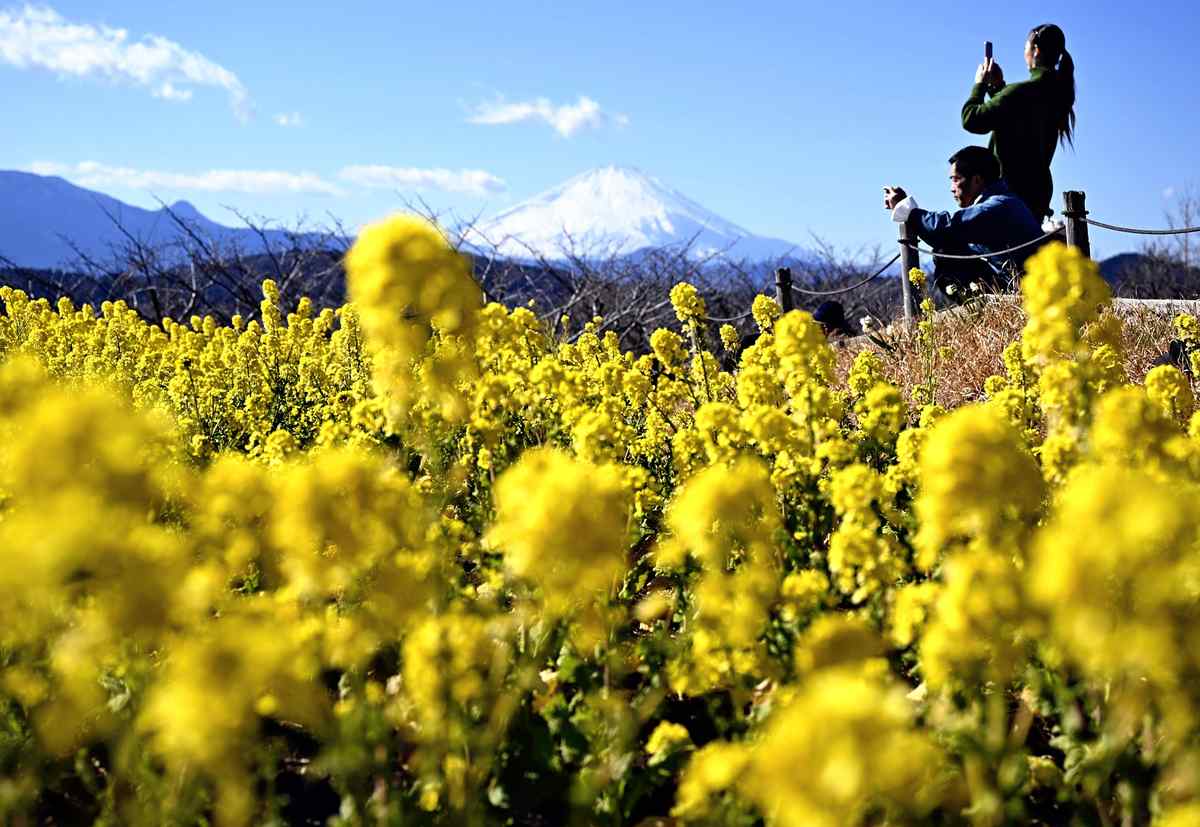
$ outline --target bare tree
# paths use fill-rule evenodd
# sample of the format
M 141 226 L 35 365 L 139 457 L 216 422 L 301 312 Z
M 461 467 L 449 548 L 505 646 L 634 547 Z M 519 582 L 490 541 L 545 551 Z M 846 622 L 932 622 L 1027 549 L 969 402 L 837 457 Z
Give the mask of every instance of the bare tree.
M 1200 225 L 1200 189 L 1195 182 L 1188 182 L 1182 189 L 1173 194 L 1174 206 L 1165 210 L 1165 216 L 1170 229 L 1176 230 Z M 1186 271 L 1197 265 L 1194 256 L 1194 242 L 1192 234 L 1185 233 L 1178 235 L 1165 237 L 1171 240 L 1166 243 Z
M 593 317 L 600 317 L 599 332 L 613 331 L 624 346 L 644 351 L 655 328 L 678 324 L 667 297 L 671 287 L 680 282 L 692 283 L 704 298 L 713 326 L 731 322 L 743 335 L 755 330 L 748 311 L 756 294 L 774 295 L 774 271 L 779 265 L 793 268 L 796 286 L 813 291 L 835 290 L 860 281 L 880 269 L 885 259 L 879 247 L 842 252 L 820 238 L 814 238 L 815 249 L 799 258 L 783 258 L 773 261 L 749 261 L 732 256 L 732 248 L 698 251 L 695 236 L 679 244 L 625 253 L 617 245 L 581 240 L 564 230 L 553 258 L 516 237 L 491 238 L 473 222 L 463 222 L 452 235 L 451 242 L 476 257 L 476 270 L 489 296 L 511 305 L 532 302 L 540 315 L 555 333 L 572 340 Z M 836 297 L 848 305 L 853 318 L 889 320 L 899 312 L 900 291 L 897 279 L 883 277 Z M 824 298 L 797 292 L 795 306 L 814 310 Z
M 0 260 L 5 280 L 35 295 L 52 299 L 65 295 L 80 303 L 122 299 L 146 319 L 158 322 L 167 317 L 178 319 L 209 315 L 226 324 L 236 313 L 250 319 L 259 315 L 263 279 L 275 279 L 285 304 L 293 304 L 305 295 L 322 307 L 334 307 L 344 302 L 344 280 L 341 263 L 350 241 L 337 221 L 329 228 L 310 230 L 302 226 L 283 227 L 231 210 L 254 242 L 242 243 L 228 232 L 217 236 L 160 201 L 160 205 L 174 232 L 167 241 L 151 241 L 134 234 L 116 214 L 105 212 L 117 235 L 104 254 L 89 252 L 68 238 L 63 238 L 74 252 L 74 261 L 64 270 L 36 270 Z
M 732 323 L 744 336 L 755 329 L 748 312 L 756 294 L 774 295 L 774 268 L 789 265 L 799 289 L 834 290 L 859 281 L 879 269 L 884 258 L 879 248 L 841 251 L 817 237 L 812 251 L 800 257 L 762 262 L 735 258 L 730 249 L 698 251 L 695 237 L 678 244 L 626 253 L 617 245 L 592 243 L 565 233 L 553 257 L 514 238 L 486 238 L 477 215 L 466 221 L 453 220 L 419 199 L 405 205 L 441 228 L 449 243 L 469 257 L 486 300 L 531 307 L 555 335 L 571 341 L 597 316 L 599 332 L 616 334 L 623 347 L 644 352 L 655 329 L 678 324 L 667 295 L 679 281 L 694 284 L 705 299 L 713 335 L 719 323 Z M 321 231 L 282 227 L 231 209 L 255 243 L 242 244 L 208 234 L 203 227 L 164 204 L 160 205 L 175 231 L 170 241 L 151 243 L 128 230 L 116 215 L 109 215 L 118 237 L 102 257 L 75 246 L 75 265 L 66 271 L 35 271 L 0 260 L 4 280 L 46 299 L 66 295 L 82 303 L 122 298 L 148 321 L 209 315 L 226 324 L 235 314 L 254 319 L 259 313 L 262 280 L 269 277 L 277 283 L 286 306 L 307 295 L 317 307 L 336 307 L 345 301 L 344 257 L 351 239 L 335 218 Z M 837 297 L 846 305 L 848 318 L 892 319 L 899 311 L 900 292 L 896 278 L 879 278 Z M 814 310 L 823 298 L 797 293 L 795 306 Z
M 1143 298 L 1196 298 L 1200 289 L 1200 258 L 1197 254 L 1197 240 L 1193 234 L 1182 233 L 1177 235 L 1152 236 L 1116 275 L 1114 289 L 1121 295 Z M 1169 229 L 1180 229 L 1200 225 L 1200 187 L 1193 183 L 1189 183 L 1173 194 L 1172 202 L 1165 211 L 1165 219 Z

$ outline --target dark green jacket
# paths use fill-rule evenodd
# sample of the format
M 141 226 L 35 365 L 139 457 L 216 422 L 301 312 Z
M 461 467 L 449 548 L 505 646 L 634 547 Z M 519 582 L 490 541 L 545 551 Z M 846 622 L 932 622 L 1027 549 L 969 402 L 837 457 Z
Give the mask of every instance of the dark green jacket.
M 975 84 L 962 110 L 962 124 L 967 131 L 977 134 L 991 134 L 989 145 L 1000 163 L 1002 175 L 1012 191 L 1023 199 L 1039 221 L 1048 214 L 1053 193 L 1053 184 L 1050 168 L 1058 140 L 1056 112 L 1058 108 L 1054 69 L 1034 68 L 1028 81 L 1007 84 L 986 101 L 986 84 Z

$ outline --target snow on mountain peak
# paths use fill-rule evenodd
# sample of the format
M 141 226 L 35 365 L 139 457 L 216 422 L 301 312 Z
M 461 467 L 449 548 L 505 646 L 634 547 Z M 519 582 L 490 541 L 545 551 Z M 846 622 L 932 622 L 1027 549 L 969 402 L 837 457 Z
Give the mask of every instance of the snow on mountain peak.
M 760 259 L 782 257 L 797 248 L 788 242 L 759 237 L 708 210 L 638 168 L 611 165 L 586 171 L 493 217 L 465 234 L 467 242 L 494 250 L 501 255 L 521 258 L 538 257 L 561 260 L 571 254 L 593 257 L 627 254 L 650 247 L 679 247 L 690 242 L 693 255 L 706 256 L 722 251 L 732 258 Z

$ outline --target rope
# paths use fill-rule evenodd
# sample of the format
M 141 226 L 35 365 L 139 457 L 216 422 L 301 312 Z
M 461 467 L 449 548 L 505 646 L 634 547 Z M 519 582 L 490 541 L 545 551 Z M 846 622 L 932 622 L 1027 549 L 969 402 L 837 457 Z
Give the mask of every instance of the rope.
M 856 283 L 846 287 L 824 291 L 817 291 L 791 286 L 791 289 L 795 292 L 807 295 L 822 296 L 836 295 L 852 291 L 866 284 L 879 276 L 900 258 L 899 253 L 881 268 L 870 276 Z
M 705 322 L 722 323 L 740 321 L 752 316 L 752 312 L 747 312 L 745 313 L 730 317 L 705 317 Z
M 1200 232 L 1200 226 L 1177 229 L 1143 229 L 1131 228 L 1109 224 L 1088 218 L 1084 218 L 1087 224 L 1114 231 L 1123 233 L 1145 235 L 1177 235 Z
M 1048 231 L 1037 237 L 1023 243 L 1003 250 L 979 254 L 956 254 L 942 253 L 922 247 L 914 243 L 904 243 L 904 245 L 937 258 L 960 260 L 966 260 L 987 259 L 1008 254 L 1032 245 L 1040 243 L 1046 239 L 1062 232 L 1062 228 L 1056 227 L 1055 229 Z
M 791 286 L 792 291 L 804 294 L 820 296 L 835 295 L 851 291 L 860 287 L 878 277 L 899 259 L 901 255 L 897 254 L 877 271 L 861 281 L 846 287 L 825 291 L 817 291 Z M 752 312 L 748 312 L 730 317 L 706 317 L 704 321 L 716 323 L 734 322 L 743 320 L 752 316 Z

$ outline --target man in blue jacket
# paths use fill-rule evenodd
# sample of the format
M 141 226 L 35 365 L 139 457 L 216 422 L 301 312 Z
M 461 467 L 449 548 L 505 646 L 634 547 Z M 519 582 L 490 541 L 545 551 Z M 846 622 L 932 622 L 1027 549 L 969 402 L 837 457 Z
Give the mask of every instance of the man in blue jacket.
M 1000 176 L 999 164 L 992 152 L 985 147 L 967 146 L 949 158 L 951 193 L 961 209 L 954 212 L 925 211 L 900 187 L 885 187 L 885 207 L 890 210 L 896 222 L 906 222 L 917 237 L 938 252 L 953 254 L 985 254 L 1008 249 L 1043 235 L 1042 227 L 1022 199 L 1014 195 Z M 1005 289 L 1023 272 L 1025 260 L 1041 246 L 1034 243 L 1012 253 L 973 260 L 960 260 L 935 257 L 934 284 L 948 294 L 967 293 L 974 282 L 982 290 L 992 291 Z

